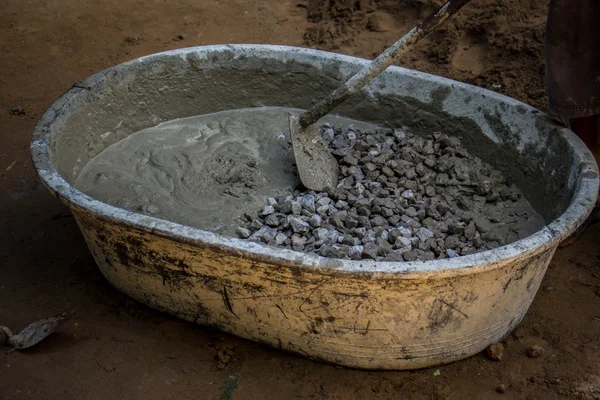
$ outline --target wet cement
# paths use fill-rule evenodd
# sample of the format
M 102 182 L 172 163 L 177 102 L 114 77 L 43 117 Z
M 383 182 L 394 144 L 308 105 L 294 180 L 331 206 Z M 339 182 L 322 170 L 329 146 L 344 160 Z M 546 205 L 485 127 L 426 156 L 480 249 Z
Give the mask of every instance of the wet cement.
M 113 205 L 194 227 L 233 236 L 249 237 L 254 240 L 338 258 L 371 258 L 383 260 L 407 260 L 451 257 L 500 246 L 532 234 L 543 226 L 543 220 L 529 205 L 518 189 L 506 183 L 500 172 L 467 153 L 457 140 L 437 132 L 429 138 L 417 137 L 402 130 L 386 130 L 357 121 L 331 116 L 321 120 L 328 123 L 322 130 L 337 156 L 343 171 L 337 193 L 311 193 L 303 191 L 296 173 L 287 126 L 290 109 L 264 107 L 229 111 L 170 121 L 136 133 L 106 149 L 88 163 L 78 177 L 75 186 L 86 194 Z M 292 209 L 290 204 L 304 201 L 307 194 L 317 201 L 330 198 L 327 209 Z M 240 217 L 245 211 L 246 231 L 240 232 Z M 382 207 L 386 199 L 394 200 L 394 206 Z M 349 228 L 341 219 L 353 221 Z

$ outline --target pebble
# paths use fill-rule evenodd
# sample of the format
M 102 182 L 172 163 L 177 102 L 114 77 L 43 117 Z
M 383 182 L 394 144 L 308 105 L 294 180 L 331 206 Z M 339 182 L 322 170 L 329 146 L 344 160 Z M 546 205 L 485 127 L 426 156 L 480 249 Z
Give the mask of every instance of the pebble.
M 459 255 L 456 251 L 451 249 L 447 249 L 446 252 L 448 258 L 454 258 L 459 257 Z
M 321 226 L 322 221 L 322 217 L 318 214 L 315 214 L 311 216 L 308 222 L 310 226 L 314 227 L 312 228 L 317 228 Z
M 544 349 L 542 346 L 536 345 L 532 345 L 527 351 L 527 356 L 531 358 L 537 358 L 541 357 L 544 353 Z
M 320 250 L 320 255 L 324 257 L 333 258 L 346 258 L 349 254 L 350 247 L 346 245 L 335 244 L 333 245 L 323 245 Z
M 286 235 L 282 233 L 278 233 L 275 238 L 275 241 L 277 245 L 281 245 L 285 243 L 288 238 L 287 235 Z
M 312 195 L 306 195 L 308 196 L 303 196 L 298 198 L 298 202 L 300 203 L 303 208 L 312 213 L 316 212 L 315 211 L 315 197 Z
M 292 201 L 291 204 L 291 213 L 296 215 L 300 215 L 302 211 L 302 206 L 300 202 L 296 201 Z
M 422 227 L 423 228 L 418 229 L 415 234 L 421 241 L 425 241 L 434 237 L 434 233 L 430 230 L 426 228 Z
M 265 220 L 265 224 L 271 227 L 276 227 L 280 225 L 280 221 L 276 214 L 270 214 Z
M 487 357 L 492 360 L 496 361 L 500 361 L 503 359 L 504 351 L 504 345 L 501 343 L 496 343 L 487 347 L 486 352 Z
M 263 210 L 260 214 L 260 215 L 264 217 L 265 216 L 273 214 L 275 211 L 274 207 L 270 205 L 266 206 L 265 206 Z
M 273 228 L 266 226 L 262 226 L 259 230 L 252 234 L 250 237 L 251 240 L 256 240 L 261 241 L 265 243 L 267 243 L 275 238 L 277 234 L 277 231 Z
M 406 237 L 402 236 L 398 236 L 394 242 L 394 246 L 398 249 L 401 248 L 405 248 L 409 247 L 409 249 L 412 249 L 412 244 L 410 239 Z
M 372 242 L 368 242 L 370 243 L 366 243 L 363 247 L 363 254 L 366 258 L 377 259 L 377 257 L 379 253 L 379 248 L 376 243 Z
M 305 246 L 307 239 L 296 234 L 295 234 L 291 236 L 291 239 L 292 249 L 297 250 L 303 250 Z
M 248 229 L 242 227 L 238 227 L 236 230 L 236 233 L 239 238 L 246 239 L 250 237 L 251 235 L 251 231 Z
M 328 197 L 323 197 L 318 200 L 317 200 L 316 204 L 320 207 L 321 206 L 327 206 L 331 203 L 331 199 Z
M 350 259 L 354 260 L 358 260 L 362 259 L 363 252 L 364 250 L 364 246 L 360 245 L 354 245 L 356 246 L 351 246 L 349 249 L 349 255 Z
M 414 250 L 411 250 L 404 252 L 402 255 L 405 261 L 416 261 L 417 259 L 417 254 Z
M 292 230 L 296 233 L 304 233 L 308 232 L 310 228 L 309 224 L 303 221 L 299 218 L 294 216 L 290 216 L 289 218 L 288 216 L 288 222 L 292 228 Z
M 26 115 L 26 113 L 24 109 L 22 107 L 18 106 L 13 108 L 10 111 L 10 115 L 18 116 L 19 115 Z

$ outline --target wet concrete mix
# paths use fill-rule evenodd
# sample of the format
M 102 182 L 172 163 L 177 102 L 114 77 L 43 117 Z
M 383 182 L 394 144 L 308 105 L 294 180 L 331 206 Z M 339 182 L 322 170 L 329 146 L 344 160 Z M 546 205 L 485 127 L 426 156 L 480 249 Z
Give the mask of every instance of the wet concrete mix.
M 88 163 L 78 176 L 74 186 L 88 195 L 121 208 L 228 236 L 320 255 L 325 257 L 358 260 L 413 261 L 455 257 L 498 247 L 528 236 L 541 228 L 545 223 L 524 198 L 520 190 L 506 180 L 501 172 L 466 151 L 459 139 L 439 132 L 420 137 L 403 128 L 389 129 L 341 117 L 328 116 L 322 120 L 321 133 L 339 162 L 341 173 L 338 186 L 319 193 L 304 189 L 298 178 L 288 133 L 281 129 L 287 125 L 288 114 L 297 110 L 275 107 L 260 107 L 251 109 L 233 110 L 170 121 L 138 132 L 110 146 Z

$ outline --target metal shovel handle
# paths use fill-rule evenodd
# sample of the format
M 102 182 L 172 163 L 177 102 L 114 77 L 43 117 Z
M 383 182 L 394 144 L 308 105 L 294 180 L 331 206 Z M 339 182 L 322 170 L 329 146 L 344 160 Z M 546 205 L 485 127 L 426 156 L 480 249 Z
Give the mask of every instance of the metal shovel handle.
M 423 21 L 404 36 L 387 49 L 368 65 L 353 76 L 310 110 L 306 111 L 300 115 L 300 125 L 304 128 L 312 124 L 327 114 L 338 105 L 357 92 L 382 72 L 395 61 L 404 53 L 409 50 L 418 42 L 427 36 L 470 1 L 471 0 L 449 0 L 436 12 Z

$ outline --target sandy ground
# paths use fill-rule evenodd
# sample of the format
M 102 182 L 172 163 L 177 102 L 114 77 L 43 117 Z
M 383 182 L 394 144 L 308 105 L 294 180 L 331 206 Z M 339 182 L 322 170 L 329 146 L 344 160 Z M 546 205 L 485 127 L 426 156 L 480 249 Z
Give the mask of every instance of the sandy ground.
M 119 294 L 100 275 L 67 208 L 40 186 L 29 161 L 28 146 L 34 124 L 42 111 L 73 83 L 107 67 L 132 58 L 169 49 L 215 43 L 270 43 L 310 46 L 367 57 L 380 50 L 440 2 L 431 0 L 375 1 L 204 0 L 172 2 L 154 0 L 84 1 L 0 0 L 0 323 L 17 329 L 38 318 L 49 316 L 64 310 L 77 309 L 77 314 L 56 334 L 28 352 L 0 353 L 0 399 L 261 399 L 525 399 L 600 399 L 600 374 L 597 361 L 600 348 L 600 226 L 591 227 L 577 244 L 557 252 L 535 301 L 521 325 L 504 341 L 505 351 L 503 361 L 492 361 L 481 355 L 446 366 L 411 372 L 367 372 L 333 367 L 272 350 L 151 311 Z M 465 9 L 463 15 L 408 56 L 401 64 L 495 89 L 542 108 L 546 101 L 543 83 L 543 30 L 547 0 L 476 0 Z M 544 348 L 542 357 L 528 358 L 527 349 L 534 343 Z M 14 107 L 22 107 L 26 114 L 10 115 Z M 507 388 L 504 394 L 496 392 L 500 384 Z

